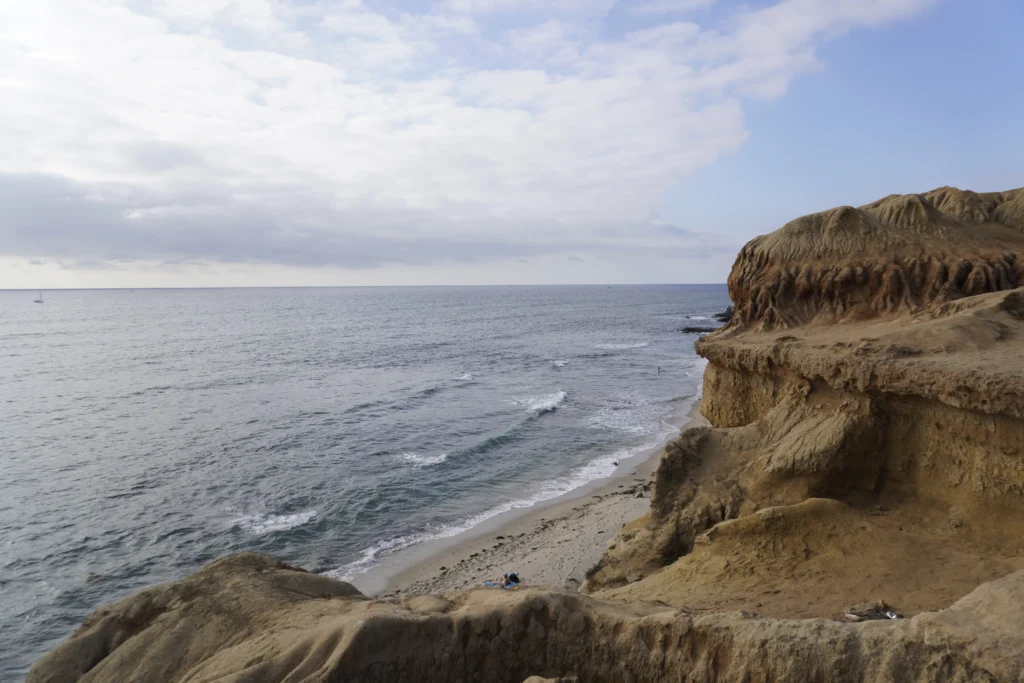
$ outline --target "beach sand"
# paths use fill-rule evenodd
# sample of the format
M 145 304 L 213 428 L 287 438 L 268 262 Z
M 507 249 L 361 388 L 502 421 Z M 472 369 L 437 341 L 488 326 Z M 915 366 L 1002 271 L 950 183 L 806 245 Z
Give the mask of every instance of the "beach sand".
M 611 478 L 598 487 L 580 492 L 573 492 L 549 504 L 539 505 L 497 526 L 476 530 L 456 539 L 445 547 L 393 574 L 380 592 L 380 597 L 397 597 L 428 593 L 442 593 L 481 585 L 483 581 L 500 578 L 506 573 L 516 571 L 524 585 L 578 588 L 583 583 L 586 571 L 598 561 L 618 530 L 628 523 L 648 513 L 650 482 L 664 452 L 662 447 L 621 476 Z M 706 424 L 697 401 L 692 407 L 682 428 L 687 429 Z

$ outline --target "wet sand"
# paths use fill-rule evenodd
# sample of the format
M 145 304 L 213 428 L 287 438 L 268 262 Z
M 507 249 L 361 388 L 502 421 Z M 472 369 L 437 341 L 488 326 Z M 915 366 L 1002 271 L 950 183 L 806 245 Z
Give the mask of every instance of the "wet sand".
M 399 596 L 424 593 L 439 593 L 471 587 L 513 571 L 519 575 L 525 585 L 541 585 L 576 588 L 582 585 L 587 570 L 598 561 L 618 530 L 627 523 L 648 514 L 650 482 L 664 452 L 660 447 L 627 471 L 624 476 L 613 477 L 590 489 L 571 493 L 546 505 L 541 505 L 500 524 L 486 525 L 454 540 L 451 544 L 415 561 L 390 577 L 380 593 L 384 596 Z M 706 420 L 699 415 L 699 402 L 695 402 L 681 428 L 687 429 L 706 424 Z

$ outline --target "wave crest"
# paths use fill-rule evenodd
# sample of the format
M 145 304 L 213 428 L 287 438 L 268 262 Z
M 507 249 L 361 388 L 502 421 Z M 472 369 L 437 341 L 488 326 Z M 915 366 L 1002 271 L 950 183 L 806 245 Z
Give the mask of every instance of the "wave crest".
M 637 343 L 617 343 L 597 344 L 595 348 L 606 350 L 626 350 L 642 348 L 649 346 L 649 342 L 639 342 Z
M 438 526 L 419 532 L 378 542 L 363 550 L 358 559 L 335 569 L 327 571 L 325 575 L 345 581 L 351 581 L 355 576 L 366 573 L 379 559 L 414 545 L 455 536 L 470 530 L 488 519 L 512 510 L 526 508 L 558 497 L 598 479 L 606 478 L 615 474 L 620 461 L 656 446 L 656 441 L 636 447 L 621 449 L 611 454 L 580 465 L 561 478 L 541 482 L 533 496 L 500 504 L 471 517 L 452 523 Z
M 520 400 L 516 403 L 526 406 L 527 411 L 538 415 L 554 411 L 564 404 L 567 398 L 567 393 L 561 390 L 551 394 L 532 397 Z
M 260 535 L 272 532 L 283 531 L 301 526 L 309 522 L 317 516 L 317 510 L 307 510 L 299 513 L 287 515 L 273 515 L 259 514 L 240 517 L 232 521 L 232 525 L 254 534 Z
M 422 467 L 439 464 L 445 461 L 449 455 L 445 452 L 435 456 L 423 455 L 413 452 L 405 452 L 400 455 L 405 461 L 411 463 L 416 466 Z

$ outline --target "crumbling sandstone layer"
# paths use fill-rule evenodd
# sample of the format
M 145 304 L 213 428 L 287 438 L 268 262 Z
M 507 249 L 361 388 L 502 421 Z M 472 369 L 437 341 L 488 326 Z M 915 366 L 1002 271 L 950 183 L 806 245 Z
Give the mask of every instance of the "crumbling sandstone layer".
M 737 309 L 731 326 L 772 328 L 797 326 L 811 322 L 869 318 L 882 313 L 913 313 L 933 304 L 990 292 L 1008 290 L 1024 285 L 1024 188 L 1006 192 L 978 193 L 946 187 L 922 194 L 893 195 L 859 208 L 846 206 L 796 219 L 773 233 L 751 240 L 740 252 L 729 279 L 729 291 Z
M 519 683 L 533 676 L 557 680 L 634 682 L 687 681 L 1016 681 L 1024 669 L 1024 572 L 984 585 L 944 612 L 923 614 L 910 620 L 848 624 L 822 620 L 773 620 L 739 612 L 700 616 L 662 605 L 601 602 L 567 591 L 527 589 L 470 591 L 452 601 L 428 597 L 413 598 L 401 605 L 368 600 L 343 583 L 289 568 L 262 554 L 230 556 L 181 581 L 149 589 L 94 613 L 70 639 L 41 660 L 29 673 L 28 683 L 131 681 L 139 683 L 262 683 L 270 681 L 469 682 Z

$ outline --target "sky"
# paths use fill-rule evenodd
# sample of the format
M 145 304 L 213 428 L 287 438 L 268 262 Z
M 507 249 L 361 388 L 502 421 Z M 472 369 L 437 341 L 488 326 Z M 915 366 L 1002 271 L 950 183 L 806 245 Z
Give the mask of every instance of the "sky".
M 948 185 L 988 191 L 1024 186 L 1023 55 L 1018 42 L 1024 7 L 1019 0 L 482 0 L 391 1 L 377 0 L 48 0 L 0 3 L 0 288 L 638 283 L 723 283 L 741 244 L 805 213 Z

